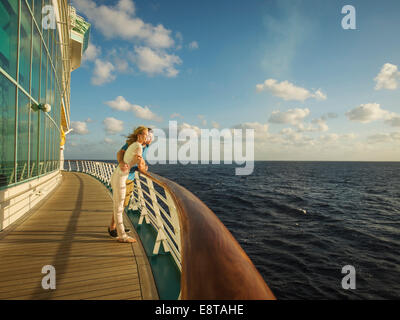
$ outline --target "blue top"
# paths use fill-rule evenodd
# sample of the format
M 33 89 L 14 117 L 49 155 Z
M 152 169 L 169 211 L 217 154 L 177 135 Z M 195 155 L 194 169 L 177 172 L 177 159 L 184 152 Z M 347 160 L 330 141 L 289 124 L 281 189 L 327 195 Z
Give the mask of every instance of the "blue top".
M 134 180 L 135 178 L 135 171 L 139 170 L 138 169 L 138 165 L 133 165 L 135 166 L 131 167 L 130 172 L 127 179 L 130 180 Z M 148 147 L 148 145 L 147 144 L 144 148 L 143 146 L 142 158 L 145 160 L 146 160 L 146 154 Z M 126 151 L 128 147 L 128 146 L 127 142 L 125 145 L 121 147 L 121 151 L 122 150 Z

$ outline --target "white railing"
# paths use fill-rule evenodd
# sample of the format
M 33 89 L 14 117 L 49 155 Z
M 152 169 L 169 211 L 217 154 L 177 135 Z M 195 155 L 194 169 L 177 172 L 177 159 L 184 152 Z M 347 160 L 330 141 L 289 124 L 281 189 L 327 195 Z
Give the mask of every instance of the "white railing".
M 140 174 L 137 170 L 135 174 L 133 193 L 130 200 L 129 209 L 141 211 L 138 224 L 140 225 L 144 222 L 153 226 L 157 232 L 157 237 L 154 245 L 153 254 L 158 255 L 161 243 L 165 252 L 170 252 L 180 270 L 182 269 L 181 258 L 181 248 L 180 227 L 178 214 L 174 200 L 169 191 L 162 185 L 149 175 Z M 68 164 L 65 169 L 67 171 L 73 171 L 86 173 L 95 177 L 111 190 L 111 176 L 116 167 L 115 164 L 96 161 L 68 160 Z

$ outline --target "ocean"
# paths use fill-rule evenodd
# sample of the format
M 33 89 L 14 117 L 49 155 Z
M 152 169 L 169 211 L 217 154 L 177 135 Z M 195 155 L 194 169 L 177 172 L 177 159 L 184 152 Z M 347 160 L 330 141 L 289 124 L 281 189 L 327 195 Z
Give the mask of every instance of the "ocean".
M 253 174 L 249 176 L 235 176 L 235 165 L 151 165 L 149 170 L 179 183 L 200 198 L 219 218 L 234 236 L 246 252 L 278 299 L 400 299 L 400 162 L 256 162 Z M 342 273 L 342 268 L 347 265 L 354 266 L 356 289 L 342 289 L 342 279 L 347 273 Z

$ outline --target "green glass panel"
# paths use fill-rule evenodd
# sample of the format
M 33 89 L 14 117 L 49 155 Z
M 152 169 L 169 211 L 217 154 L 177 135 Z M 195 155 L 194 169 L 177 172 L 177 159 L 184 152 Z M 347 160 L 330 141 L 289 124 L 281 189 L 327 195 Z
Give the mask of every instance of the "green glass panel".
M 30 115 L 30 177 L 33 177 L 38 175 L 38 141 L 39 135 L 38 137 L 39 119 L 39 112 L 41 111 L 35 111 L 31 108 Z
M 17 54 L 18 28 L 18 1 L 14 0 L 1 0 L 0 4 L 0 67 L 2 68 L 10 75 L 15 79 L 16 78 L 17 62 Z
M 41 18 L 42 12 L 41 14 L 42 6 L 42 0 L 35 0 L 34 3 L 34 13 L 35 19 L 39 28 L 41 29 Z
M 47 48 L 50 48 L 48 47 L 49 43 L 49 29 L 45 29 L 44 30 L 43 25 L 41 25 L 42 31 L 43 39 L 45 43 Z M 45 22 L 44 26 L 47 28 L 48 28 L 49 21 L 48 17 L 50 13 L 48 10 L 45 10 L 44 13 L 42 11 L 42 18 Z M 50 3 L 50 1 L 48 0 L 44 0 L 43 5 L 43 7 L 48 6 Z
M 32 11 L 33 7 L 33 2 L 35 1 L 31 0 L 27 0 L 27 2 L 29 6 L 31 9 Z M 23 1 L 25 0 L 21 0 Z
M 17 181 L 22 181 L 28 178 L 29 144 L 29 121 L 30 99 L 21 91 L 19 91 L 18 102 L 18 123 L 17 150 Z
M 39 174 L 43 174 L 44 172 L 44 166 L 46 158 L 45 156 L 46 154 L 46 134 L 45 136 L 46 128 L 46 115 L 42 112 L 40 112 L 39 115 L 40 119 L 39 138 L 39 166 Z
M 40 89 L 40 101 L 41 103 L 45 103 L 46 101 L 46 81 L 47 75 L 46 71 L 47 63 L 47 55 L 44 46 L 42 42 L 41 61 L 41 72 L 40 76 L 41 80 Z
M 58 129 L 56 127 L 55 134 L 55 143 L 56 147 L 55 152 L 55 160 L 57 161 L 56 165 L 56 169 L 60 168 L 59 167 L 60 153 L 60 133 Z
M 24 89 L 28 92 L 30 92 L 30 77 L 31 43 L 31 15 L 25 1 L 21 1 L 21 17 L 20 40 L 20 48 L 19 71 L 19 82 Z
M 54 42 L 54 31 L 53 29 L 49 29 L 49 35 L 50 33 L 49 40 L 49 51 L 53 65 L 54 65 L 54 53 L 55 49 Z
M 54 120 L 58 126 L 59 128 L 60 126 L 60 111 L 61 109 L 60 94 L 57 86 L 55 89 L 55 99 L 54 108 L 55 106 Z
M 51 136 L 52 123 L 48 117 L 46 117 L 46 172 L 50 172 L 51 155 L 53 147 L 52 134 Z
M 47 71 L 46 88 L 46 95 L 45 102 L 51 104 L 51 68 L 50 59 L 47 59 Z
M 56 141 L 56 137 L 55 135 L 56 129 L 53 123 L 52 130 L 52 137 L 53 147 L 51 159 L 52 161 L 52 170 L 55 170 L 55 153 L 57 148 Z
M 15 103 L 16 87 L 4 75 L 0 74 L 0 188 L 9 184 L 15 182 L 14 170 L 15 166 L 14 153 L 15 149 L 14 145 L 15 141 Z
M 40 51 L 41 47 L 41 41 L 39 33 L 36 27 L 37 26 L 34 26 L 33 31 L 33 45 L 32 68 L 31 93 L 32 97 L 38 101 L 40 101 L 39 95 L 40 75 L 40 71 L 41 53 Z

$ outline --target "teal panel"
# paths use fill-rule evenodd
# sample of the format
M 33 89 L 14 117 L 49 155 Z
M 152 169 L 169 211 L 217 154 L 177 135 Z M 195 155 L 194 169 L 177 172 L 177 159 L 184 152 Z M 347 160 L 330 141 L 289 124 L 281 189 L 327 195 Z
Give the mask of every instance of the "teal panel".
M 164 252 L 162 244 L 158 255 L 153 255 L 153 250 L 157 234 L 155 230 L 151 225 L 144 222 L 142 225 L 138 225 L 140 213 L 139 211 L 133 211 L 129 210 L 127 214 L 135 228 L 145 249 L 151 267 L 158 291 L 161 300 L 177 300 L 180 292 L 180 282 L 181 274 L 179 269 L 176 265 L 174 260 L 170 253 Z
M 29 119 L 30 103 L 30 99 L 21 91 L 19 91 L 18 100 L 18 128 L 17 151 L 17 182 L 25 180 L 28 178 L 29 168 L 28 166 L 29 156 L 28 152 L 29 148 Z
M 20 38 L 20 47 L 19 70 L 19 82 L 22 87 L 30 94 L 30 81 L 31 59 L 31 29 L 32 17 L 28 8 L 25 1 L 21 1 L 21 15 Z
M 14 172 L 15 164 L 15 144 L 14 146 L 15 138 L 15 127 L 16 89 L 15 85 L 4 76 L 5 75 L 0 74 L 0 149 L 0 188 L 6 187 L 9 184 L 15 182 L 15 176 Z
M 18 29 L 18 1 L 14 0 L 1 0 L 0 5 L 0 67 L 4 69 L 9 75 L 16 79 L 17 61 L 17 55 Z

